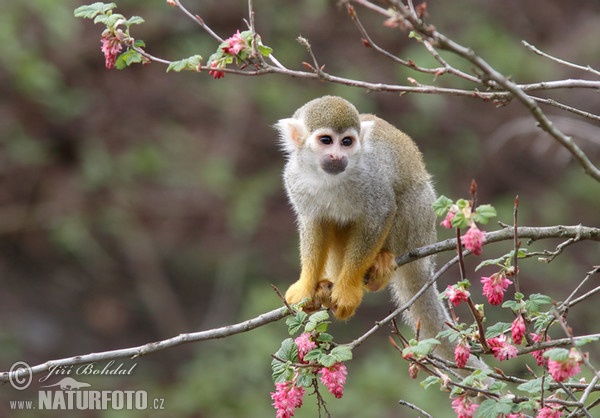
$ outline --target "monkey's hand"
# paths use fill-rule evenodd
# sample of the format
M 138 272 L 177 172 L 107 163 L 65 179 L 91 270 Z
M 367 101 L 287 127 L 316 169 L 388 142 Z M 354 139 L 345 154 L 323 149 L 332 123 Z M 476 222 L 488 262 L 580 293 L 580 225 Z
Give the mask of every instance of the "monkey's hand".
M 383 289 L 388 283 L 393 273 L 397 267 L 394 254 L 388 251 L 380 251 L 377 255 L 372 266 L 367 271 L 364 278 L 364 285 L 368 291 L 377 291 Z
M 364 293 L 362 283 L 359 282 L 357 286 L 350 285 L 340 282 L 336 282 L 333 287 L 331 295 L 332 308 L 337 319 L 347 319 L 354 315 L 357 308 L 360 304 Z
M 310 300 L 302 305 L 302 310 L 306 312 L 315 312 L 323 307 L 328 309 L 332 306 L 331 295 L 332 284 L 327 278 L 319 281 L 316 288 L 307 288 L 300 280 L 290 286 L 285 295 L 286 302 L 290 304 L 296 304 L 306 298 L 310 298 Z

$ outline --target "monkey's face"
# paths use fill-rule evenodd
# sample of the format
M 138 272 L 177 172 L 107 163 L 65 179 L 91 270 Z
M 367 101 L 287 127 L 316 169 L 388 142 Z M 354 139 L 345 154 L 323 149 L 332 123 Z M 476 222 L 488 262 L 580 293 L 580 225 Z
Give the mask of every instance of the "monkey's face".
M 307 145 L 317 158 L 319 167 L 326 173 L 332 175 L 337 175 L 345 171 L 352 160 L 360 153 L 361 147 L 361 143 L 359 133 L 354 129 L 348 129 L 340 133 L 326 128 L 316 129 L 308 140 Z

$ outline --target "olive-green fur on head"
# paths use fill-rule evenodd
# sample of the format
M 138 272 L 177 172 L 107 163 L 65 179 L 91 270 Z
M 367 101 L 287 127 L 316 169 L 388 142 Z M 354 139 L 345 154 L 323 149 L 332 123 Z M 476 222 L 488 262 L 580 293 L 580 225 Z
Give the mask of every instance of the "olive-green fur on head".
M 294 117 L 302 119 L 309 132 L 313 132 L 317 129 L 322 128 L 329 128 L 338 133 L 342 133 L 348 129 L 353 128 L 360 133 L 360 123 L 358 111 L 351 103 L 341 97 L 333 96 L 325 96 L 312 100 L 307 103 L 297 111 Z

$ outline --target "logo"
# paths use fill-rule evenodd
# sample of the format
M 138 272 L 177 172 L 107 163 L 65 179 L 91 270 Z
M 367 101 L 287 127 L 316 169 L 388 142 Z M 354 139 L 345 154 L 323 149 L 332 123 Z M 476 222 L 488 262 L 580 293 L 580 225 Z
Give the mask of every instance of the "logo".
M 71 365 L 63 366 L 53 366 L 49 368 L 49 373 L 37 380 L 41 383 L 49 383 L 48 379 L 52 376 L 64 376 L 58 382 L 41 386 L 38 392 L 37 404 L 33 400 L 23 401 L 10 401 L 10 408 L 21 410 L 127 410 L 164 410 L 164 399 L 160 398 L 149 399 L 147 392 L 143 390 L 91 390 L 91 384 L 67 375 L 86 376 L 97 375 L 130 375 L 137 364 L 127 367 L 122 364 L 115 365 L 114 359 L 104 366 L 100 367 L 93 363 L 76 367 Z M 22 391 L 31 385 L 33 378 L 32 368 L 25 362 L 19 361 L 12 365 L 9 372 L 9 379 L 11 386 L 17 390 Z

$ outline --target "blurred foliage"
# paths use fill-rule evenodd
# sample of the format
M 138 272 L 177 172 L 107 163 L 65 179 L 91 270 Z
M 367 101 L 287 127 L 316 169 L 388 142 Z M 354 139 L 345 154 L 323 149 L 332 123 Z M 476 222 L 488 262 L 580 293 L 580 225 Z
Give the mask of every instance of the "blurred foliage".
M 36 364 L 53 358 L 130 346 L 251 317 L 280 305 L 268 283 L 284 289 L 298 273 L 297 238 L 292 214 L 281 187 L 280 174 L 283 162 L 271 125 L 311 98 L 329 93 L 343 95 L 365 112 L 375 112 L 412 135 L 420 146 L 441 194 L 465 198 L 471 178 L 478 179 L 481 203 L 494 203 L 501 221 L 511 223 L 514 195 L 520 194 L 522 225 L 598 224 L 600 197 L 597 185 L 576 166 L 539 149 L 557 149 L 548 138 L 538 138 L 535 130 L 491 144 L 494 134 L 527 113 L 513 104 L 498 109 L 481 101 L 440 96 L 369 94 L 358 89 L 281 77 L 211 79 L 207 74 L 167 74 L 159 63 L 117 71 L 106 71 L 100 49 L 100 27 L 73 18 L 73 9 L 84 3 L 66 0 L 35 0 L 4 3 L 0 21 L 0 269 L 3 285 L 0 300 L 2 322 L 0 364 L 5 371 L 16 359 Z M 93 388 L 148 390 L 150 395 L 165 398 L 164 416 L 200 417 L 271 416 L 269 357 L 285 336 L 285 324 L 274 324 L 234 338 L 182 347 L 137 360 L 136 375 L 127 378 L 97 377 Z M 559 57 L 600 68 L 598 15 L 600 6 L 595 0 L 579 1 L 576 8 L 560 0 L 427 2 L 431 21 L 449 36 L 472 47 L 497 68 L 520 82 L 586 76 L 528 53 L 519 43 L 522 38 Z M 331 73 L 387 83 L 404 83 L 409 76 L 428 83 L 432 78 L 393 65 L 361 45 L 360 38 L 345 12 L 332 1 L 306 0 L 275 6 L 268 0 L 256 0 L 257 25 L 265 43 L 273 47 L 277 58 L 294 68 L 307 59 L 305 48 L 293 41 L 300 34 L 308 38 L 321 61 Z M 449 416 L 447 395 L 408 381 L 406 366 L 381 332 L 357 351 L 350 364 L 345 398 L 328 402 L 334 417 L 409 416 L 412 412 L 396 404 L 404 398 L 439 416 Z M 190 20 L 163 2 L 117 1 L 120 13 L 142 15 L 148 23 L 134 28 L 133 36 L 144 40 L 153 54 L 175 60 L 193 54 L 211 55 L 217 45 Z M 521 263 L 523 291 L 544 291 L 557 299 L 564 298 L 598 259 L 598 248 L 584 243 L 574 246 L 549 266 L 532 260 Z M 224 38 L 244 27 L 245 2 L 215 0 L 185 3 Z M 379 44 L 421 64 L 433 62 L 425 50 L 402 33 L 382 27 L 380 18 L 360 9 L 359 16 Z M 336 324 L 336 335 L 351 340 L 392 309 L 387 294 L 366 297 L 358 315 L 346 324 Z M 593 302 L 576 306 L 568 316 L 576 333 L 592 333 L 596 312 Z M 35 389 L 18 393 L 9 388 L 0 393 L 0 416 L 61 416 L 60 412 L 13 413 L 7 401 L 35 396 Z M 555 93 L 553 97 L 600 114 L 600 103 L 578 91 Z M 315 416 L 314 403 L 309 396 L 297 417 Z M 490 247 L 489 257 L 508 251 L 509 243 Z M 122 411 L 95 412 L 84 416 L 125 416 Z M 589 126 L 589 136 L 598 138 L 598 126 Z M 444 75 L 437 82 L 446 86 L 455 83 Z M 534 243 L 539 251 L 556 243 Z M 598 148 L 586 148 L 597 161 Z M 453 280 L 452 272 L 439 287 Z M 129 416 L 147 416 L 144 410 Z

